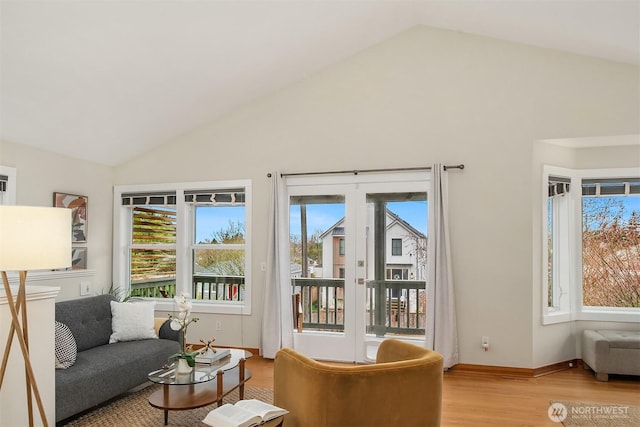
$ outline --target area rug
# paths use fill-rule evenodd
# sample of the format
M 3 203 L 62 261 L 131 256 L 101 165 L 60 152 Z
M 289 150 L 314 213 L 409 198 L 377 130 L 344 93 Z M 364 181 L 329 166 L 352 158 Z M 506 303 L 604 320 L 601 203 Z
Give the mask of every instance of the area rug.
M 560 423 L 566 427 L 635 427 L 640 426 L 640 407 L 636 406 L 626 405 L 595 403 L 574 402 L 566 401 L 552 401 L 548 413 L 549 417 L 552 421 Z
M 164 426 L 164 411 L 153 407 L 148 402 L 148 397 L 162 386 L 155 384 L 141 390 L 125 395 L 93 410 L 65 424 L 57 424 L 72 427 L 127 427 L 131 426 L 142 427 L 148 427 Z M 206 426 L 202 422 L 208 412 L 217 406 L 213 404 L 204 407 L 191 410 L 175 411 L 169 411 L 169 419 L 168 426 L 179 427 Z M 257 399 L 269 403 L 273 403 L 273 390 L 268 388 L 261 388 L 245 386 L 245 399 Z M 235 403 L 239 397 L 237 389 L 224 398 L 223 403 Z

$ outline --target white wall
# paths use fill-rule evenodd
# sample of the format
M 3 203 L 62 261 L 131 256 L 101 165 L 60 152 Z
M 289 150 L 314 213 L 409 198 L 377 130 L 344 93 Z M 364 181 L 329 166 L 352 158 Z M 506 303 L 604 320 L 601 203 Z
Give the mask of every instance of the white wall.
M 637 134 L 639 129 L 639 75 L 637 67 L 425 27 L 416 27 L 307 79 L 201 127 L 115 170 L 117 184 L 252 178 L 254 187 L 254 300 L 253 315 L 219 335 L 222 342 L 243 340 L 245 345 L 258 347 L 264 274 L 258 267 L 266 258 L 266 226 L 269 182 L 266 173 L 277 170 L 287 172 L 419 166 L 437 162 L 466 164 L 465 171 L 450 171 L 452 238 L 461 363 L 524 367 L 534 367 L 533 333 L 538 307 L 534 302 L 532 237 L 533 213 L 531 190 L 535 177 L 531 170 L 534 140 L 559 137 Z M 222 315 L 203 319 L 192 332 L 206 337 L 214 317 L 228 322 Z M 483 334 L 491 338 L 491 351 L 483 353 L 479 342 Z
M 113 172 L 112 168 L 16 144 L 0 141 L 0 164 L 17 168 L 16 204 L 30 206 L 52 206 L 54 192 L 63 192 L 88 196 L 87 231 L 87 243 L 79 246 L 87 246 L 88 264 L 88 272 L 75 271 L 70 274 L 50 274 L 43 280 L 36 274 L 27 274 L 29 284 L 45 286 L 57 286 L 61 288 L 56 301 L 80 298 L 80 282 L 91 281 L 92 293 L 101 293 L 104 287 L 105 293 L 111 284 L 112 234 L 112 192 Z

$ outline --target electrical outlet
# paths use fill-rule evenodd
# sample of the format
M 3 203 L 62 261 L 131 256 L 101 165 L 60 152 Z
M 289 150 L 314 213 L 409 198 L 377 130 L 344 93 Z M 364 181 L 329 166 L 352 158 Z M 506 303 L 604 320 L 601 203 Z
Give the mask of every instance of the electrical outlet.
M 215 326 L 215 330 L 218 331 L 222 330 L 222 322 L 218 320 L 217 322 L 216 320 Z
M 80 295 L 83 296 L 90 295 L 91 293 L 91 282 L 87 282 L 89 281 L 85 282 L 81 282 L 80 285 Z
M 489 337 L 487 336 L 482 336 L 482 348 L 484 352 L 488 351 L 489 347 Z

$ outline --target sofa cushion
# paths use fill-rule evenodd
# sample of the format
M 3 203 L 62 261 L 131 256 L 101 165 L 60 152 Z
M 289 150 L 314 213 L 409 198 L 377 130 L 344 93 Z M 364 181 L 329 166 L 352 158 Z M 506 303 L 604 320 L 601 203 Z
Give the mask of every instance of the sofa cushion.
M 109 340 L 110 344 L 118 342 L 157 338 L 154 320 L 155 302 L 128 302 L 122 303 L 111 300 L 110 304 L 112 315 L 112 333 Z
M 610 348 L 617 348 L 640 349 L 640 331 L 630 331 L 608 330 L 599 330 L 595 332 L 597 332 L 609 342 Z
M 108 344 L 111 333 L 111 312 L 109 302 L 116 299 L 111 295 L 106 294 L 81 299 L 59 302 L 55 304 L 55 320 L 66 324 L 70 329 L 76 341 L 78 352 L 98 346 Z
M 73 365 L 76 361 L 77 355 L 77 345 L 75 339 L 68 326 L 63 323 L 56 321 L 55 324 L 55 346 L 56 368 L 66 369 Z
M 79 353 L 75 365 L 67 370 L 56 370 L 55 388 L 56 392 L 56 422 L 60 421 L 112 398 L 130 389 L 148 381 L 147 377 L 150 372 L 159 369 L 168 362 L 168 357 L 180 350 L 179 345 L 176 341 L 161 339 L 121 342 L 95 347 Z

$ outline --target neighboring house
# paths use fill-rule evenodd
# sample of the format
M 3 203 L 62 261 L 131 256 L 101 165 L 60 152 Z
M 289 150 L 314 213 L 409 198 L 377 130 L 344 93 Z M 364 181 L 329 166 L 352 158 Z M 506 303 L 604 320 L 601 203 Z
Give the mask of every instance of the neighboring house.
M 314 259 L 308 258 L 308 269 L 309 277 L 322 277 L 322 266 L 318 264 Z M 290 278 L 298 278 L 302 277 L 302 266 L 298 263 L 291 263 L 290 266 Z
M 387 209 L 386 214 L 386 280 L 426 280 L 426 255 L 427 237 L 396 214 Z M 332 272 L 334 278 L 344 278 L 345 264 L 345 248 L 344 217 L 326 231 L 320 236 L 323 246 L 323 264 L 328 272 Z M 366 252 L 373 255 L 373 238 L 367 240 L 370 246 Z M 369 269 L 373 269 L 373 260 L 369 259 L 367 263 Z

